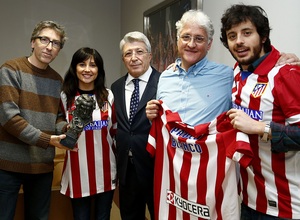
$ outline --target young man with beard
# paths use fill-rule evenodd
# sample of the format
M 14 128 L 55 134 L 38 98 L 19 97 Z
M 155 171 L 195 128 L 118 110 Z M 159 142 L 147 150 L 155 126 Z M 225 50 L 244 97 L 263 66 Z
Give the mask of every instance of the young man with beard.
M 300 188 L 299 165 L 300 158 L 299 147 L 283 146 L 283 149 L 270 141 L 271 137 L 270 123 L 300 126 L 300 70 L 299 66 L 289 65 L 274 66 L 280 57 L 279 51 L 271 44 L 269 36 L 270 30 L 269 22 L 265 12 L 262 7 L 238 4 L 227 9 L 222 17 L 221 40 L 224 45 L 230 52 L 237 62 L 234 71 L 234 81 L 232 99 L 234 108 L 228 111 L 233 127 L 249 134 L 251 147 L 254 154 L 252 165 L 246 168 L 240 167 L 241 179 L 240 184 L 242 204 L 241 215 L 241 220 L 256 219 L 300 219 L 299 192 Z

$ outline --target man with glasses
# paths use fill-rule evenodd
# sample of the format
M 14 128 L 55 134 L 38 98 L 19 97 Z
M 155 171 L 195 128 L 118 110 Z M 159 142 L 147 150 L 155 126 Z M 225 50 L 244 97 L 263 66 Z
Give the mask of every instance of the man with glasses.
M 120 43 L 120 48 L 122 55 L 122 59 L 127 69 L 128 73 L 113 83 L 111 88 L 114 94 L 117 123 L 116 147 L 117 151 L 117 168 L 119 180 L 119 195 L 121 218 L 125 220 L 145 219 L 145 210 L 147 205 L 152 220 L 153 218 L 153 160 L 146 150 L 148 136 L 151 125 L 145 114 L 145 107 L 148 101 L 155 98 L 156 95 L 157 85 L 160 73 L 150 66 L 151 59 L 152 59 L 150 42 L 144 34 L 136 31 L 127 33 Z
M 178 112 L 182 121 L 183 122 L 192 126 L 212 121 L 220 114 L 229 109 L 231 101 L 231 88 L 233 80 L 233 73 L 232 68 L 208 60 L 207 54 L 212 45 L 214 31 L 212 22 L 207 15 L 200 11 L 191 10 L 183 14 L 182 18 L 176 23 L 177 35 L 177 45 L 179 57 L 175 62 L 176 69 L 170 68 L 166 70 L 162 73 L 158 84 L 157 99 L 162 101 L 173 112 Z M 236 187 L 226 192 L 236 192 L 236 197 L 228 200 L 219 190 L 215 191 L 215 185 L 219 186 L 221 185 L 209 181 L 205 174 L 202 176 L 198 174 L 207 172 L 207 175 L 214 175 L 217 168 L 217 163 L 213 171 L 209 169 L 209 157 L 211 162 L 219 156 L 217 147 L 211 146 L 213 156 L 196 152 L 192 153 L 172 147 L 163 147 L 159 141 L 160 137 L 157 137 L 155 156 L 157 165 L 161 162 L 164 166 L 155 168 L 155 187 L 154 191 L 155 195 L 155 204 L 160 204 L 155 207 L 155 217 L 158 219 L 191 219 L 195 212 L 200 212 L 195 216 L 206 218 L 217 219 L 216 213 L 219 214 L 218 218 L 223 219 L 237 219 L 238 215 L 238 197 Z M 151 120 L 158 115 L 157 111 L 159 103 L 156 99 L 148 102 L 146 109 L 147 116 Z M 206 203 L 201 199 L 203 195 L 200 192 L 208 193 L 204 196 L 210 202 Z M 175 140 L 164 140 L 165 143 L 175 143 Z M 169 133 L 165 132 L 164 137 L 167 138 Z M 217 197 L 218 198 L 217 206 L 214 202 Z M 219 207 L 225 206 L 226 211 Z M 183 170 L 179 175 L 178 169 Z M 154 149 L 149 148 L 149 153 Z M 172 154 L 175 159 L 170 159 Z M 164 157 L 163 162 L 159 161 Z M 225 164 L 220 164 L 220 168 Z M 181 208 L 177 204 L 182 204 Z M 235 206 L 230 207 L 233 203 Z M 199 182 L 195 183 L 199 178 Z M 206 158 L 201 160 L 202 157 Z
M 56 57 L 63 47 L 66 40 L 66 36 L 64 28 L 58 24 L 52 21 L 42 21 L 35 26 L 31 38 L 31 44 L 32 52 L 30 56 L 18 58 L 5 62 L 0 69 L 0 143 L 0 215 L 2 220 L 13 220 L 18 197 L 18 195 L 21 185 L 23 186 L 24 196 L 24 219 L 48 219 L 52 183 L 54 166 L 53 160 L 55 155 L 55 147 L 68 149 L 60 144 L 60 140 L 66 137 L 63 135 L 55 135 L 56 131 L 61 131 L 66 124 L 59 110 L 60 93 L 62 82 L 62 77 L 54 70 L 49 65 Z
M 193 125 L 212 121 L 219 114 L 229 109 L 231 101 L 231 90 L 233 79 L 233 71 L 230 67 L 210 61 L 206 56 L 212 45 L 214 30 L 212 22 L 207 15 L 200 11 L 190 10 L 183 15 L 181 19 L 176 23 L 177 35 L 177 45 L 179 58 L 175 60 L 176 70 L 169 68 L 163 72 L 159 80 L 157 95 L 157 99 L 163 100 L 166 105 L 173 111 L 179 112 L 182 120 L 186 123 Z M 151 119 L 157 116 L 156 110 L 159 104 L 157 100 L 151 100 L 147 106 L 147 116 Z
M 212 144 L 213 135 L 209 136 L 208 142 L 210 150 L 209 154 L 205 153 L 189 152 L 188 147 L 185 143 L 178 141 L 184 147 L 174 147 L 177 142 L 173 138 L 172 141 L 167 140 L 169 132 L 165 129 L 163 133 L 164 143 L 170 143 L 169 147 L 162 147 L 159 135 L 153 139 L 150 135 L 147 149 L 156 157 L 156 164 L 164 163 L 164 166 L 155 168 L 155 185 L 154 194 L 159 195 L 155 199 L 155 216 L 160 219 L 189 219 L 198 211 L 197 216 L 215 219 L 239 219 L 239 212 L 238 197 L 235 170 L 232 166 L 232 160 L 237 161 L 238 158 L 232 158 L 228 156 L 232 154 L 226 149 L 224 154 L 223 142 L 220 138 Z M 158 83 L 157 100 L 150 100 L 146 107 L 146 114 L 150 121 L 163 112 L 159 111 L 160 99 L 171 111 L 179 114 L 181 122 L 189 126 L 199 126 L 215 120 L 218 115 L 229 110 L 231 103 L 231 90 L 233 82 L 233 68 L 207 60 L 207 54 L 212 45 L 214 31 L 212 22 L 208 16 L 201 11 L 191 10 L 183 14 L 182 18 L 176 23 L 177 35 L 177 43 L 179 58 L 175 60 L 175 68 L 169 68 L 162 73 Z M 202 141 L 206 134 L 194 138 Z M 171 122 L 180 122 L 174 115 Z M 162 120 L 154 123 L 158 124 L 163 120 L 164 115 L 160 115 Z M 167 167 L 168 158 L 170 162 L 170 171 Z M 193 136 L 189 134 L 181 134 L 185 137 Z M 219 162 L 212 165 L 217 157 Z M 227 141 L 236 142 L 228 137 Z M 168 130 L 173 124 L 168 123 Z M 172 181 L 173 176 L 179 177 Z M 168 197 L 166 192 L 165 188 L 168 188 Z M 206 132 L 213 133 L 213 129 Z M 159 158 L 164 158 L 162 162 Z M 181 170 L 180 175 L 177 171 Z M 159 180 L 163 178 L 164 176 L 164 181 Z M 154 142 L 156 146 L 152 147 Z

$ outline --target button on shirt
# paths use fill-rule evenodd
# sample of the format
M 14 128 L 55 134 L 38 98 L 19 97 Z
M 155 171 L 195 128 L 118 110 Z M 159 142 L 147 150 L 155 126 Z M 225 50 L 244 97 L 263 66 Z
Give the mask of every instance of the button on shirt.
M 132 79 L 135 79 L 129 73 L 125 83 L 125 93 L 126 105 L 126 109 L 128 117 L 129 119 L 130 106 L 130 102 L 131 96 L 133 92 L 134 88 L 134 83 L 133 85 Z M 142 75 L 138 77 L 140 79 L 139 84 L 139 98 L 141 101 L 142 96 L 147 85 L 149 79 L 152 72 L 152 70 L 151 65 L 146 72 Z
M 205 57 L 186 71 L 180 67 L 181 62 L 180 58 L 175 61 L 177 67 L 175 71 L 171 68 L 163 72 L 160 77 L 158 85 L 157 98 L 163 100 L 170 109 L 175 112 L 178 112 L 181 118 L 184 122 L 193 126 L 212 121 L 217 116 L 231 107 L 231 90 L 233 83 L 233 71 L 230 67 L 210 61 Z

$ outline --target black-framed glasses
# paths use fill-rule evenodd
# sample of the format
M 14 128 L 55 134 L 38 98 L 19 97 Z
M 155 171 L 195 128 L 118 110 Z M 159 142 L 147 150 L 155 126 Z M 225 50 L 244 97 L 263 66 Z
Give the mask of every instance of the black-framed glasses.
M 191 42 L 192 38 L 196 44 L 201 44 L 205 42 L 205 37 L 201 36 L 195 36 L 187 35 L 183 35 L 179 37 L 181 38 L 181 39 L 184 43 L 188 43 Z
M 62 43 L 60 41 L 54 40 L 51 41 L 48 37 L 42 36 L 37 36 L 39 37 L 35 37 L 39 39 L 42 44 L 48 46 L 50 42 L 51 44 L 52 42 L 52 47 L 57 48 L 55 49 L 60 49 L 62 45 Z
M 150 53 L 141 49 L 136 49 L 138 50 L 131 50 L 124 52 L 123 57 L 126 58 L 131 58 L 135 53 L 135 56 L 139 56 L 139 57 L 145 54 Z

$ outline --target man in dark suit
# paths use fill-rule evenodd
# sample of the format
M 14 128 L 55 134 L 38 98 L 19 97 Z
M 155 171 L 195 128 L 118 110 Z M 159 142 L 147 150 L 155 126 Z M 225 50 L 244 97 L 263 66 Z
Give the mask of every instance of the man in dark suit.
M 117 163 L 119 182 L 119 195 L 120 209 L 122 220 L 141 220 L 145 219 L 146 204 L 152 220 L 153 218 L 154 208 L 153 199 L 153 176 L 154 168 L 153 159 L 146 150 L 149 132 L 151 125 L 145 114 L 145 107 L 148 101 L 156 97 L 157 84 L 159 79 L 160 73 L 151 66 L 150 63 L 152 58 L 150 42 L 143 33 L 135 31 L 127 33 L 121 41 L 120 46 L 123 61 L 128 71 L 126 75 L 122 77 L 112 84 L 111 88 L 114 94 L 115 101 L 114 101 L 118 123 L 116 139 L 117 157 Z M 136 113 L 134 110 L 133 106 L 137 106 Z M 135 97 L 135 100 L 131 101 L 131 96 Z M 133 82 L 137 80 L 137 85 Z M 131 117 L 129 115 L 133 112 Z

